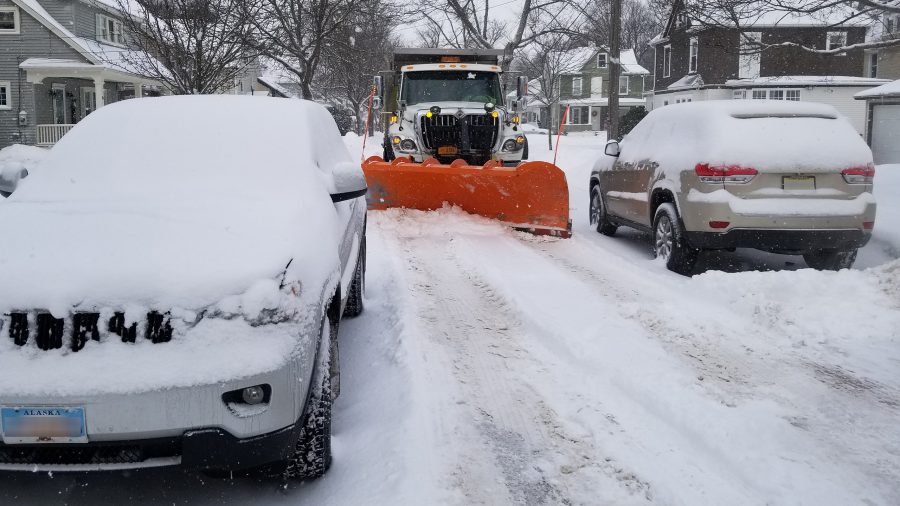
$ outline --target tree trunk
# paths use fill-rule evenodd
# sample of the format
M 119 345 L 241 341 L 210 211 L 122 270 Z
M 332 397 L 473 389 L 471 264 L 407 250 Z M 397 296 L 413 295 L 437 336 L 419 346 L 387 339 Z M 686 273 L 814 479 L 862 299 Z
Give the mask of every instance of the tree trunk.
M 607 135 L 607 139 L 618 139 L 619 133 L 619 83 L 621 71 L 620 56 L 621 9 L 621 0 L 611 0 L 610 11 L 610 78 L 608 102 L 609 125 Z

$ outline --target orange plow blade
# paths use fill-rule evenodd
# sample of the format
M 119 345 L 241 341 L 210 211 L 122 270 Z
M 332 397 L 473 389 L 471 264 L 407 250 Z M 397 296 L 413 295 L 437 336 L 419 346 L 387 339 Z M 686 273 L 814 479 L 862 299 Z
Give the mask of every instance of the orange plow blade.
M 499 221 L 515 228 L 539 234 L 567 237 L 571 236 L 571 223 L 569 219 L 569 195 L 565 174 L 555 165 L 540 161 L 526 161 L 514 167 L 505 167 L 496 161 L 490 161 L 482 166 L 471 166 L 459 159 L 448 165 L 431 158 L 419 164 L 403 156 L 389 163 L 374 155 L 364 161 L 362 166 L 368 185 L 368 208 L 374 210 L 400 208 L 431 210 L 440 209 L 446 204 L 455 205 L 468 212 Z

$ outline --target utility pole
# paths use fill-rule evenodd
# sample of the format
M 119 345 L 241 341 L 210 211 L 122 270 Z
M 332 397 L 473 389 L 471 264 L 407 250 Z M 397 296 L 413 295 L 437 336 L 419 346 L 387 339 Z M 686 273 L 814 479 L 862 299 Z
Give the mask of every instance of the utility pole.
M 607 138 L 611 140 L 619 138 L 619 83 L 621 71 L 620 58 L 621 7 L 621 0 L 611 0 L 610 12 L 609 51 L 610 79 L 608 97 L 608 108 L 609 122 Z

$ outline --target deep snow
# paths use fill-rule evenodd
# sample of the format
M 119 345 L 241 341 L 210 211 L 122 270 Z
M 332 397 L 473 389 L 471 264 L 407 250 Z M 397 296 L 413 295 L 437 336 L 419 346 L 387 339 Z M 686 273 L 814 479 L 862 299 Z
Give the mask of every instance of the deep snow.
M 900 209 L 892 198 L 900 186 L 900 170 L 879 166 L 875 193 L 880 202 L 874 240 L 862 251 L 856 269 L 837 273 L 808 270 L 800 258 L 745 251 L 704 255 L 694 278 L 676 276 L 651 259 L 646 236 L 625 230 L 612 239 L 592 232 L 587 223 L 587 178 L 595 158 L 602 155 L 603 137 L 563 137 L 558 163 L 568 172 L 576 237 L 566 240 L 536 238 L 451 209 L 429 213 L 396 211 L 369 213 L 367 312 L 341 325 L 342 395 L 335 404 L 335 466 L 321 481 L 282 488 L 252 479 L 214 480 L 167 469 L 108 475 L 0 475 L 0 502 L 89 504 L 103 502 L 198 504 L 703 504 L 897 504 L 900 500 L 900 345 L 900 240 Z M 532 159 L 552 157 L 538 135 L 531 140 Z M 355 157 L 362 141 L 352 135 L 344 138 Z

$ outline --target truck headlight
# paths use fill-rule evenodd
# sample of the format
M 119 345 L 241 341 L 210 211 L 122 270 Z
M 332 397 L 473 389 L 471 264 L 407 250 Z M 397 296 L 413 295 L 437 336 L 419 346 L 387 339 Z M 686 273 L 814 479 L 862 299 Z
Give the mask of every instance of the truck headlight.
M 417 147 L 415 142 L 410 139 L 403 139 L 399 144 L 401 150 L 405 152 L 410 152 L 415 151 Z
M 507 152 L 517 151 L 523 149 L 525 140 L 524 136 L 518 136 L 515 138 L 507 139 L 502 146 L 502 151 Z

